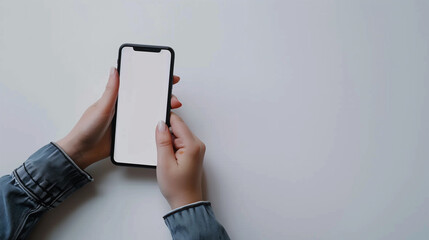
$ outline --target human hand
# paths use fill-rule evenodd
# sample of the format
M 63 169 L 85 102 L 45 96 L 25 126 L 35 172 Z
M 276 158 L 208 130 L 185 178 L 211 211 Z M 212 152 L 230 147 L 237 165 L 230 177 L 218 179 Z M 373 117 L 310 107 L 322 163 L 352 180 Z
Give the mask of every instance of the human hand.
M 56 142 L 71 158 L 82 170 L 93 163 L 110 156 L 111 148 L 111 124 L 115 111 L 115 107 L 119 86 L 119 75 L 116 69 L 112 67 L 110 73 L 109 79 L 104 92 L 100 99 L 99 99 L 86 110 L 78 122 L 70 132 L 68 135 Z M 171 102 L 171 106 L 174 110 L 182 105 L 176 97 L 172 94 Z M 173 76 L 173 84 L 177 83 L 181 79 L 177 76 Z
M 172 131 L 172 135 L 163 121 L 159 122 L 156 131 L 157 159 L 158 159 L 157 172 L 157 178 L 160 189 L 162 193 L 167 200 L 172 209 L 202 200 L 202 168 L 205 151 L 205 144 L 192 133 L 184 122 L 177 114 L 171 113 L 170 122 Z

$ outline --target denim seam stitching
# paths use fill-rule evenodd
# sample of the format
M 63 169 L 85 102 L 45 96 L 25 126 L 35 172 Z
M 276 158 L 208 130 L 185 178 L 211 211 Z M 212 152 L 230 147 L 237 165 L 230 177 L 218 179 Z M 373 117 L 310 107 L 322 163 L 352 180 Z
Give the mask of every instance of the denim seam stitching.
M 17 229 L 17 230 L 14 235 L 14 238 L 12 239 L 17 239 L 18 237 L 21 233 L 27 221 L 29 216 L 39 210 L 42 206 L 40 203 L 39 205 L 35 206 L 37 207 L 33 209 L 28 212 L 25 217 L 23 221 L 22 221 Z
M 38 203 L 43 205 L 44 206 L 45 206 L 39 197 L 29 189 L 22 183 L 22 182 L 15 169 L 14 173 L 15 179 L 16 179 L 18 184 L 24 192 L 25 192 L 34 200 Z
M 28 171 L 25 165 L 25 163 L 23 163 L 23 168 L 26 173 L 27 173 L 31 180 L 45 192 L 52 198 L 54 198 L 54 195 L 53 195 L 38 183 L 31 175 Z M 60 191 L 62 191 L 61 187 L 60 189 L 59 187 Z M 43 202 L 43 199 L 42 200 Z
M 53 208 L 53 206 L 58 200 L 59 199 L 63 196 L 64 196 L 65 193 L 69 192 L 69 191 L 74 189 L 73 185 L 72 187 L 69 188 L 59 193 L 54 200 L 50 203 L 48 207 L 51 208 Z

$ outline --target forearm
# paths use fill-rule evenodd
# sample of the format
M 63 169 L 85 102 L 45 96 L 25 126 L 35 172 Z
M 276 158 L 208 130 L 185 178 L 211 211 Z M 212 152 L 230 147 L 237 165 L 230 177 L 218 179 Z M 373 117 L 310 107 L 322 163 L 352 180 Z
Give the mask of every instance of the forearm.
M 169 229 L 174 240 L 179 240 L 184 239 L 188 240 L 199 239 L 228 240 L 230 239 L 225 229 L 216 219 L 210 204 L 209 202 L 197 202 L 172 211 L 166 215 L 164 217 L 165 222 Z
M 72 193 L 93 179 L 86 173 L 76 166 L 76 164 L 54 144 L 50 143 L 40 149 L 32 155 L 18 168 L 11 175 L 3 176 L 0 180 L 0 212 L 5 214 L 0 214 L 0 239 L 21 239 L 25 238 L 35 224 L 43 214 L 45 212 L 59 204 Z

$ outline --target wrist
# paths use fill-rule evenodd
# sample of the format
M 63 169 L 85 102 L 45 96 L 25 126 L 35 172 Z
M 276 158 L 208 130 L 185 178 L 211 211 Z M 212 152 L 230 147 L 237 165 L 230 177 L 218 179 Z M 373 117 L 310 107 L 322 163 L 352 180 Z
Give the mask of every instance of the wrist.
M 57 145 L 62 148 L 65 153 L 74 161 L 79 168 L 84 169 L 88 166 L 91 165 L 84 159 L 84 155 L 82 152 L 79 147 L 79 144 L 74 142 L 72 137 L 71 138 L 67 136 L 56 142 Z
M 169 206 L 170 204 L 171 209 L 175 209 L 189 204 L 201 201 L 203 201 L 202 194 L 199 194 L 198 193 L 194 194 L 181 196 L 171 199 L 168 200 Z

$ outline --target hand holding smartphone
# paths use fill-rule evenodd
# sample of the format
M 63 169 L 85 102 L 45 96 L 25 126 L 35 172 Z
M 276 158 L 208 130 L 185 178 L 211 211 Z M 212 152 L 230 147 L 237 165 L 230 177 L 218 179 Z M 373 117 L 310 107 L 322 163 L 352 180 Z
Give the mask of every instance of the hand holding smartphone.
M 170 110 L 171 106 L 170 101 L 173 81 L 174 53 L 173 49 L 169 47 L 132 44 L 124 44 L 119 48 L 118 65 L 118 72 L 120 76 L 120 83 L 116 108 L 116 113 L 112 123 L 112 139 L 111 156 L 112 162 L 118 165 L 152 167 L 156 167 L 157 159 L 155 136 L 155 127 L 160 120 L 165 121 L 169 126 Z

